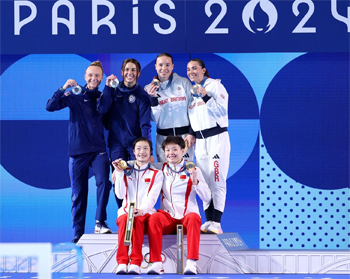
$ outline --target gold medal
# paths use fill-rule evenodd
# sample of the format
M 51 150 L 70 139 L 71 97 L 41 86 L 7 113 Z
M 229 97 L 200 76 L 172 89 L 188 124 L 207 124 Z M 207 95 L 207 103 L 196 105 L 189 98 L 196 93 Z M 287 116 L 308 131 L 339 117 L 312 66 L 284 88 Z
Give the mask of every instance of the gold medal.
M 187 162 L 186 165 L 186 169 L 189 170 L 195 168 L 195 164 L 192 162 Z
M 123 160 L 119 161 L 118 164 L 119 168 L 123 169 L 123 170 L 127 168 L 127 163 Z

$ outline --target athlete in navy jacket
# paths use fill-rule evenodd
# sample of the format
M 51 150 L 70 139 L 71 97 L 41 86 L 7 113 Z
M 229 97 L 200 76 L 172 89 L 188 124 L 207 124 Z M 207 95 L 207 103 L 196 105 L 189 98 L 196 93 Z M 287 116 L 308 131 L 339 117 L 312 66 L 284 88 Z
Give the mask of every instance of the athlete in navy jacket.
M 101 93 L 97 89 L 103 78 L 103 70 L 100 62 L 96 61 L 87 68 L 85 73 L 86 87 L 82 88 L 82 92 L 76 95 L 66 90 L 77 85 L 76 80 L 68 79 L 64 86 L 57 90 L 48 102 L 45 108 L 49 111 L 55 111 L 60 110 L 66 107 L 70 107 L 69 128 L 69 169 L 72 192 L 72 213 L 74 236 L 73 242 L 76 243 L 84 233 L 85 229 L 85 224 L 88 193 L 88 182 L 89 166 L 93 169 L 95 176 L 97 188 L 97 203 L 95 233 L 112 233 L 105 222 L 107 218 L 106 209 L 108 202 L 111 183 L 109 180 L 109 160 L 106 151 L 106 146 L 102 121 L 102 116 L 97 110 L 97 103 Z
M 140 75 L 141 67 L 139 62 L 131 57 L 123 61 L 121 72 L 123 79 L 115 89 L 110 85 L 113 80 L 117 81 L 117 77 L 113 75 L 109 76 L 99 102 L 98 110 L 101 114 L 105 114 L 108 122 L 108 128 L 109 132 L 108 139 L 108 145 L 110 153 L 110 158 L 112 162 L 120 158 L 127 161 L 136 159 L 133 152 L 133 143 L 137 138 L 144 137 L 150 139 L 150 132 L 151 126 L 150 122 L 151 116 L 150 98 L 141 86 L 136 82 Z M 121 200 L 117 199 L 118 206 L 121 207 Z

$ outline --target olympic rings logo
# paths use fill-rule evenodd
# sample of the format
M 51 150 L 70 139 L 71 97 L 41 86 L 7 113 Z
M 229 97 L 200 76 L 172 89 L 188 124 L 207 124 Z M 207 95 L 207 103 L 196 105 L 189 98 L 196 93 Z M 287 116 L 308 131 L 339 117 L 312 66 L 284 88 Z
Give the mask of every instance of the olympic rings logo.
M 143 261 L 147 263 L 147 265 L 146 266 L 142 266 L 142 265 L 141 263 L 141 268 L 145 269 L 146 268 L 150 265 L 150 254 L 149 252 L 145 254 L 143 258 L 145 260 Z M 166 260 L 166 257 L 164 253 L 161 253 L 162 261 L 163 264 Z

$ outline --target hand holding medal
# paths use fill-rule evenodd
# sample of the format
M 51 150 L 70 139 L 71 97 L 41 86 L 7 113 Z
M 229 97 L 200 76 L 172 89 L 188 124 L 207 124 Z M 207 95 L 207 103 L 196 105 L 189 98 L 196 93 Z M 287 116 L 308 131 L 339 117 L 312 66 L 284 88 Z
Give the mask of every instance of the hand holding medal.
M 107 77 L 106 85 L 110 87 L 115 88 L 118 86 L 119 82 L 118 78 L 114 75 L 113 74 Z
M 157 92 L 160 86 L 160 81 L 156 78 L 154 78 L 151 83 L 150 85 L 147 89 L 147 93 L 152 97 L 160 97 L 160 96 Z
M 206 89 L 199 84 L 195 84 L 191 89 L 191 93 L 193 97 L 205 97 L 203 96 L 207 95 L 207 93 Z
M 197 178 L 197 172 L 195 166 L 196 165 L 192 162 L 186 162 L 186 170 L 191 178 L 191 179 L 193 183 L 192 185 L 198 185 L 199 182 Z
M 76 95 L 77 95 L 81 94 L 82 90 L 82 87 L 78 85 L 76 81 L 72 79 L 68 79 L 67 81 L 62 88 L 63 91 L 68 93 L 65 95 L 68 95 L 72 93 Z

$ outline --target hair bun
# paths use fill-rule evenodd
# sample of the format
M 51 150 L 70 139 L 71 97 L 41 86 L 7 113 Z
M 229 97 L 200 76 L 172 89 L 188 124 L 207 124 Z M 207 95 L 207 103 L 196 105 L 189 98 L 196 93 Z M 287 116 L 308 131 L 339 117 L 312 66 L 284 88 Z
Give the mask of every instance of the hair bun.
M 93 62 L 92 62 L 90 66 L 97 66 L 102 68 L 102 65 L 100 61 L 95 61 Z

